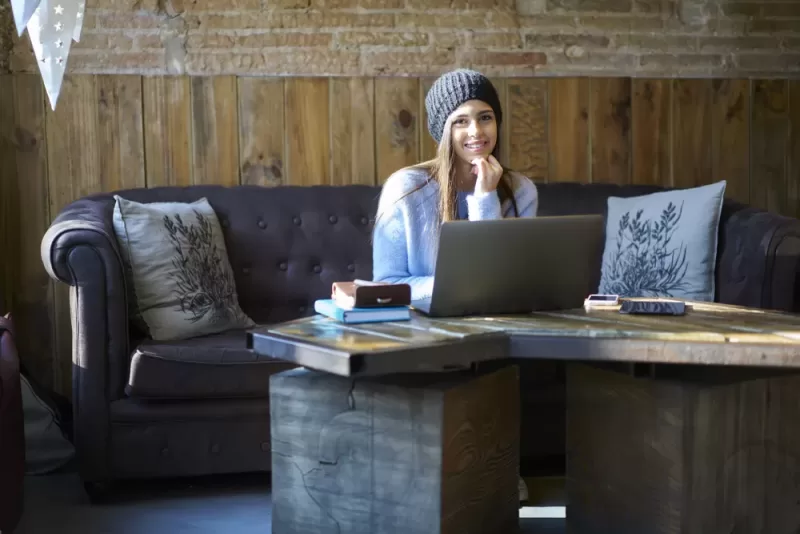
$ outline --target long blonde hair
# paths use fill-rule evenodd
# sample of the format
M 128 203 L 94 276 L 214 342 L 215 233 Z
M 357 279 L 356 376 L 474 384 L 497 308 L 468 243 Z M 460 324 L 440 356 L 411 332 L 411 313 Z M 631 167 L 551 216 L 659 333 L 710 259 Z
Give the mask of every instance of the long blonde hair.
M 435 181 L 439 186 L 438 212 L 439 224 L 457 219 L 457 189 L 455 160 L 456 156 L 452 144 L 451 126 L 452 118 L 448 118 L 445 124 L 443 136 L 437 148 L 436 156 L 431 159 L 406 168 L 424 170 L 430 178 L 417 187 L 405 193 L 394 202 L 397 202 L 421 189 L 430 183 Z M 502 164 L 503 174 L 498 182 L 497 189 L 501 205 L 508 199 L 512 204 L 515 216 L 519 216 L 517 205 L 512 184 L 511 170 L 500 160 L 500 140 L 498 136 L 492 155 Z

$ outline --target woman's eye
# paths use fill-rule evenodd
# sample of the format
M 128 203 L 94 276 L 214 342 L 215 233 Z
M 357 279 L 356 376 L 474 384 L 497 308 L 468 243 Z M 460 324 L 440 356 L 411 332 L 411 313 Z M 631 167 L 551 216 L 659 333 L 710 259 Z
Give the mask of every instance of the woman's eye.
M 486 121 L 490 121 L 492 118 L 492 116 L 490 115 L 485 115 L 481 117 L 481 120 Z

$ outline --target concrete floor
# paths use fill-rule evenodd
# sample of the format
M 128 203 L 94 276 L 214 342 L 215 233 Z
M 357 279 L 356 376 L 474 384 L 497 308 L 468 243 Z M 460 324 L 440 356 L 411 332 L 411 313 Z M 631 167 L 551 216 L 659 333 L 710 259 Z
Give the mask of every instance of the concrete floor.
M 268 480 L 260 476 L 215 477 L 185 481 L 152 481 L 123 486 L 110 503 L 99 505 L 91 504 L 77 475 L 73 472 L 27 478 L 25 486 L 25 512 L 16 534 L 271 534 L 271 500 Z M 565 534 L 564 519 L 522 518 L 520 534 Z M 526 508 L 521 511 L 521 516 L 563 515 L 563 508 Z

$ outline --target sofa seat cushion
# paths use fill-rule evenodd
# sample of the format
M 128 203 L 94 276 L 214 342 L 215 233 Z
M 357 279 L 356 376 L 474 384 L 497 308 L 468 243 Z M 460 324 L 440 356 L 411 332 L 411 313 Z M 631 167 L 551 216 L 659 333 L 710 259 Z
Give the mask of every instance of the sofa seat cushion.
M 293 364 L 261 356 L 246 347 L 246 330 L 232 330 L 223 333 L 169 342 L 148 340 L 139 344 L 132 356 L 126 394 L 130 397 L 153 399 L 191 399 L 268 397 L 269 376 L 296 366 Z

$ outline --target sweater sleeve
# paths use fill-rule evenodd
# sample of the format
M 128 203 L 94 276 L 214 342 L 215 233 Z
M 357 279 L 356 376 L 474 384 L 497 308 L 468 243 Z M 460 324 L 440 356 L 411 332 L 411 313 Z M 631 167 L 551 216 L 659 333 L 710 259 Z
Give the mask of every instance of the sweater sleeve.
M 390 192 L 385 190 L 379 203 L 379 216 L 376 220 L 373 237 L 373 280 L 391 283 L 406 283 L 410 285 L 412 301 L 427 298 L 433 294 L 434 276 L 411 276 L 409 271 L 408 254 L 408 234 L 406 226 L 406 215 L 400 203 L 395 203 Z
M 495 190 L 490 192 L 481 194 L 470 194 L 466 198 L 468 208 L 469 220 L 479 220 L 498 219 L 514 214 L 510 201 L 504 209 L 501 205 L 497 191 Z M 535 217 L 538 210 L 538 194 L 535 184 L 527 177 L 518 174 L 513 175 L 514 195 L 520 217 Z
M 501 206 L 497 192 L 498 191 L 494 190 L 486 193 L 474 193 L 467 195 L 466 199 L 468 210 L 468 216 L 470 221 L 494 219 L 502 219 Z

